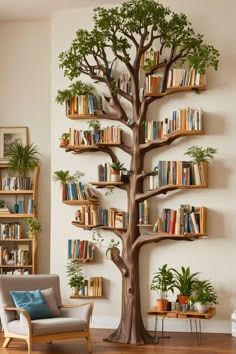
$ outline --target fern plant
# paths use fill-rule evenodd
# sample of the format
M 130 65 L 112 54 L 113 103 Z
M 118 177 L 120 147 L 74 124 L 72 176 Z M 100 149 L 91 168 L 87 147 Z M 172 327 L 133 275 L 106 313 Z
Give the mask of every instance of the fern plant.
M 25 176 L 30 170 L 34 168 L 40 164 L 39 153 L 37 146 L 32 143 L 33 144 L 23 146 L 22 143 L 16 143 L 11 146 L 10 149 L 8 156 L 9 156 L 9 170 L 19 175 L 20 176 Z
M 213 161 L 214 157 L 214 156 L 217 152 L 217 149 L 210 147 L 203 148 L 202 146 L 191 146 L 185 153 L 184 155 L 191 157 L 195 163 L 199 163 L 203 161 Z
M 177 271 L 176 269 L 172 269 L 172 270 L 175 274 L 174 275 L 174 287 L 178 289 L 180 293 L 180 295 L 187 296 L 191 296 L 193 289 L 195 285 L 198 280 L 197 277 L 199 273 L 198 272 L 194 273 L 191 273 L 190 267 L 185 268 L 185 267 L 182 266 L 181 268 L 181 272 Z
M 84 173 L 80 171 L 76 171 L 72 176 L 69 171 L 69 170 L 64 171 L 62 170 L 58 170 L 54 172 L 53 177 L 52 177 L 55 182 L 59 182 L 61 185 L 65 185 L 67 183 L 73 183 L 78 182 L 79 179 L 84 176 Z
M 68 89 L 62 90 L 58 90 L 58 93 L 56 97 L 56 101 L 57 103 L 62 105 L 65 102 L 69 100 L 73 97 L 83 95 L 93 95 L 94 93 L 94 88 L 92 85 L 88 84 L 85 83 L 79 80 L 69 85 Z

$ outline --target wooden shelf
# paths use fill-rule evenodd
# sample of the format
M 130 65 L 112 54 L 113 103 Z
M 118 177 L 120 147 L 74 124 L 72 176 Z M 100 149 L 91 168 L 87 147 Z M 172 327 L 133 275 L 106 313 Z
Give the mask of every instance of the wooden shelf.
M 93 262 L 93 259 L 89 259 L 75 258 L 70 258 L 68 259 L 72 262 L 79 263 L 86 263 Z
M 159 233 L 152 232 L 148 233 L 144 236 L 159 236 L 161 238 L 163 237 L 167 239 L 183 239 L 200 238 L 206 238 L 209 236 L 205 233 L 193 233 L 177 234 L 173 234 L 163 233 L 165 232 Z
M 145 93 L 145 97 L 163 97 L 168 95 L 172 93 L 181 92 L 186 92 L 194 90 L 198 91 L 202 91 L 206 90 L 206 85 L 202 85 L 204 86 L 179 86 L 168 88 L 167 89 L 165 92 L 157 94 L 151 93 Z
M 34 194 L 34 191 L 32 190 L 0 190 L 0 195 L 22 195 L 26 194 L 24 195 L 29 195 Z
M 0 237 L 0 242 L 23 242 L 27 241 L 31 242 L 35 240 L 33 238 L 29 238 L 15 239 L 1 239 Z
M 0 265 L 0 268 L 33 268 L 33 265 L 26 265 L 22 266 L 14 265 Z
M 117 228 L 108 226 L 100 225 L 88 225 L 80 224 L 76 221 L 72 221 L 72 225 L 73 225 L 80 228 L 89 229 L 97 228 L 105 230 L 119 230 L 124 231 L 128 229 L 124 227 L 122 228 Z
M 70 298 L 73 299 L 87 299 L 91 298 L 92 300 L 92 298 L 95 299 L 105 299 L 105 297 L 103 296 L 85 296 L 75 295 L 71 295 Z
M 103 113 L 102 111 L 98 111 L 93 114 L 80 114 L 76 113 L 72 114 L 67 114 L 67 118 L 74 120 L 98 119 L 112 119 L 116 116 L 114 114 L 110 113 Z
M 153 227 L 153 224 L 137 224 L 138 227 Z
M 63 200 L 63 203 L 69 205 L 86 205 L 99 204 L 99 200 L 97 199 L 91 199 L 87 200 Z
M 17 218 L 15 219 L 20 218 L 33 218 L 36 216 L 33 214 L 19 214 L 15 213 L 9 214 L 1 214 L 0 212 L 0 218 Z
M 98 150 L 100 146 L 101 147 L 105 146 L 112 147 L 118 147 L 122 146 L 122 144 L 110 143 L 99 143 L 95 145 L 64 145 L 60 145 L 60 148 L 73 151 L 74 150 L 84 150 L 89 149 L 91 152 L 91 148 L 93 150 Z
M 98 188 L 113 187 L 119 186 L 124 184 L 124 182 L 119 182 L 103 181 L 100 181 L 96 182 L 89 182 L 89 184 L 90 184 L 97 187 Z

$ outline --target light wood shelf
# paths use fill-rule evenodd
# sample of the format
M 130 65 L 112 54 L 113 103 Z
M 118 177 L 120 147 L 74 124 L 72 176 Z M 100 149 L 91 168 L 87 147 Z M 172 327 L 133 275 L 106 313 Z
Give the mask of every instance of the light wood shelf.
M 105 299 L 105 296 L 85 296 L 75 295 L 71 295 L 70 298 L 73 299 Z
M 89 184 L 90 184 L 97 187 L 98 188 L 113 187 L 119 186 L 124 184 L 124 182 L 120 181 L 122 182 L 118 182 L 104 181 L 99 181 L 95 182 L 89 182 Z
M 172 93 L 182 92 L 186 92 L 194 90 L 201 91 L 207 90 L 206 89 L 206 85 L 199 86 L 195 85 L 193 86 L 179 86 L 168 88 L 167 89 L 165 92 L 157 94 L 151 93 L 145 93 L 145 97 L 163 97 L 168 95 Z
M 80 205 L 88 205 L 99 204 L 99 200 L 97 199 L 93 199 L 85 200 L 79 199 L 81 200 L 63 200 L 63 203 L 69 205 L 75 205 L 73 206 Z
M 153 224 L 137 224 L 138 227 L 153 227 Z
M 0 242 L 33 242 L 34 240 L 33 238 L 29 238 L 15 239 L 1 239 L 0 237 Z
M 65 145 L 60 145 L 60 148 L 68 150 L 85 150 L 89 149 L 89 150 L 93 149 L 94 150 L 98 150 L 100 146 L 101 147 L 104 146 L 115 147 L 119 147 L 123 145 L 124 144 L 120 144 L 109 142 L 111 143 L 99 143 L 95 145 L 69 145 L 71 144 Z
M 23 265 L 25 266 L 17 265 L 0 265 L 0 268 L 15 268 L 13 269 L 22 268 L 33 268 L 33 265 Z
M 80 228 L 89 229 L 97 228 L 105 230 L 119 230 L 124 231 L 128 229 L 125 227 L 121 228 L 117 228 L 108 226 L 100 225 L 89 225 L 81 224 L 75 221 L 72 221 L 72 225 L 73 225 Z
M 7 214 L 0 213 L 0 218 L 16 218 L 14 219 L 23 218 L 33 218 L 36 216 L 33 214 L 22 214 L 18 213 L 17 215 L 17 213 Z
M 29 195 L 34 194 L 34 191 L 32 190 L 0 190 L 0 195 Z

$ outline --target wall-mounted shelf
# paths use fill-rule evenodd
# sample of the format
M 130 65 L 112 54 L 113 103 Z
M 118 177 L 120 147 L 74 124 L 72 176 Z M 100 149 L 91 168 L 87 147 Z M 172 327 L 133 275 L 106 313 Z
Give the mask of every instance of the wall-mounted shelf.
M 70 298 L 73 299 L 105 299 L 105 296 L 85 296 L 75 295 L 71 295 Z
M 99 204 L 99 200 L 97 199 L 93 199 L 85 200 L 79 199 L 81 200 L 63 200 L 63 203 L 69 205 L 75 205 L 73 206 L 80 205 L 88 205 Z
M 145 93 L 145 97 L 163 97 L 173 93 L 182 92 L 186 92 L 194 90 L 197 91 L 202 91 L 206 90 L 206 85 L 202 85 L 204 86 L 180 86 L 168 88 L 167 89 L 165 92 L 157 94 L 149 93 Z
M 95 182 L 89 182 L 89 184 L 90 184 L 97 187 L 98 188 L 114 187 L 123 185 L 125 183 L 123 182 L 119 182 L 103 181 L 99 181 Z
M 29 195 L 34 194 L 34 191 L 32 190 L 0 190 L 0 195 Z
M 19 214 L 15 213 L 8 214 L 3 213 L 1 214 L 0 212 L 0 218 L 13 218 L 17 219 L 24 218 L 33 218 L 36 216 L 33 214 L 23 214 L 17 213 Z
M 89 229 L 89 230 L 95 228 L 106 230 L 119 230 L 124 231 L 128 229 L 125 227 L 121 228 L 117 228 L 108 226 L 100 225 L 88 225 L 80 224 L 80 223 L 76 221 L 72 221 L 72 225 L 73 225 L 80 228 Z

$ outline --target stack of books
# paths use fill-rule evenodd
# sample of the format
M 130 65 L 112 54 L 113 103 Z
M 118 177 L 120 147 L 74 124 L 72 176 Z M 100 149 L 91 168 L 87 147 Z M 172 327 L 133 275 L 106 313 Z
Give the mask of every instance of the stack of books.
M 202 227 L 205 211 L 205 207 L 196 207 L 188 205 L 182 205 L 176 210 L 166 208 L 162 210 L 161 216 L 157 220 L 154 226 L 153 230 L 154 232 L 167 233 L 173 235 L 196 234 L 203 233 Z
M 207 186 L 207 181 L 206 164 L 201 163 L 197 164 L 193 162 L 189 161 L 159 161 L 157 166 L 158 174 L 159 186 L 170 185 L 196 185 Z
M 94 226 L 98 225 L 98 216 L 97 209 L 96 207 L 92 205 L 87 205 L 89 206 L 82 206 L 78 207 L 78 208 L 75 215 L 75 220 L 78 224 L 83 225 Z
M 31 190 L 32 188 L 32 182 L 30 177 L 11 177 L 7 176 L 7 177 L 2 178 L 1 183 L 1 190 L 9 191 L 20 190 Z
M 93 189 L 83 183 L 79 181 L 78 183 L 67 183 L 63 185 L 63 199 L 64 201 L 69 200 L 84 200 L 97 199 L 97 197 L 93 191 Z
M 5 207 L 0 208 L 0 214 L 6 216 L 11 214 L 11 213 L 7 205 L 3 206 Z
M 76 260 L 80 261 L 93 260 L 94 249 L 94 245 L 93 243 L 86 240 L 81 240 L 77 239 L 75 240 L 69 239 L 68 242 L 68 259 Z
M 22 237 L 22 225 L 17 222 L 13 222 L 15 223 L 1 223 L 0 226 L 0 239 L 4 239 L 2 240 L 9 239 L 21 239 Z
M 80 296 L 84 296 L 99 297 L 103 295 L 103 286 L 102 277 L 90 277 L 90 278 L 85 280 L 85 282 L 84 286 L 80 288 L 79 293 Z
M 78 130 L 71 128 L 69 130 L 69 145 L 73 146 L 75 145 L 79 146 L 84 145 L 89 146 L 93 146 L 100 143 L 101 145 L 102 143 L 109 144 L 109 143 L 116 144 L 121 144 L 122 142 L 122 129 L 118 127 L 114 126 L 111 126 L 106 128 L 95 131 L 91 130 Z
M 91 114 L 95 114 L 96 112 L 101 110 L 100 100 L 101 99 L 97 97 L 92 95 L 83 95 L 81 96 L 76 96 L 66 102 L 66 115 L 70 115 L 77 114 L 82 115 Z
M 175 69 L 170 70 L 168 74 L 168 77 L 167 88 L 171 88 L 185 86 L 190 87 L 195 86 L 199 86 L 201 87 L 206 85 L 206 78 L 205 74 L 202 74 L 198 72 L 194 69 L 193 68 L 189 69 L 177 68 L 173 68 Z
M 108 209 L 100 209 L 98 210 L 98 214 L 99 224 L 101 225 L 110 227 L 115 228 L 123 228 L 127 227 L 128 223 L 128 213 L 123 211 L 118 210 L 114 208 L 110 208 Z
M 145 138 L 145 142 L 162 139 L 172 133 L 176 131 L 201 131 L 203 127 L 202 120 L 202 110 L 200 109 L 198 110 L 190 108 L 183 109 L 179 109 L 172 112 L 172 118 L 166 118 L 160 121 L 149 121 L 144 123 Z
M 139 204 L 139 224 L 142 225 L 149 224 L 149 215 L 148 204 L 148 200 L 146 200 L 140 203 Z

